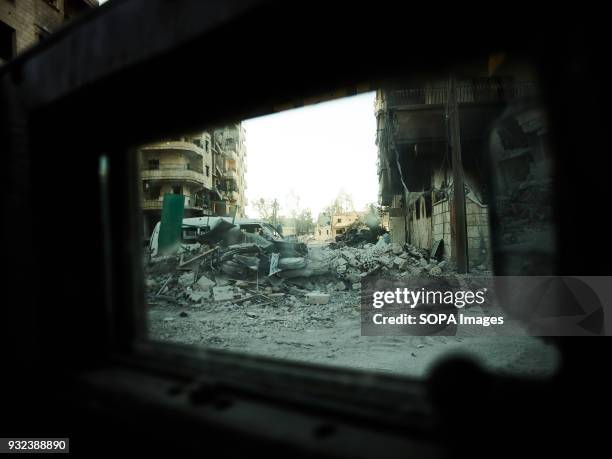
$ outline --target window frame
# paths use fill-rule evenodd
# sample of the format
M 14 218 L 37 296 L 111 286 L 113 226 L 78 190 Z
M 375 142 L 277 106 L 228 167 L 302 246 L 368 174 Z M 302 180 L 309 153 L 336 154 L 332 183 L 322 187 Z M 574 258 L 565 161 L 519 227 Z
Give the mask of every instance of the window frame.
M 149 118 L 143 108 L 137 113 L 150 122 L 146 130 L 136 127 L 115 132 L 95 146 L 89 145 L 87 179 L 99 178 L 91 170 L 91 157 L 106 155 L 109 163 L 108 179 L 102 183 L 94 206 L 101 211 L 101 224 L 92 233 L 106 257 L 104 285 L 105 296 L 95 307 L 104 319 L 88 315 L 95 339 L 106 336 L 101 342 L 87 341 L 79 351 L 91 356 L 84 368 L 66 364 L 75 380 L 101 381 L 99 367 L 112 371 L 130 370 L 146 378 L 163 375 L 164 379 L 186 387 L 201 378 L 214 385 L 228 385 L 240 397 L 276 403 L 290 411 L 312 411 L 330 416 L 344 416 L 345 424 L 375 420 L 395 434 L 417 434 L 431 428 L 430 405 L 424 400 L 426 384 L 403 377 L 279 360 L 210 349 L 199 349 L 145 340 L 146 320 L 141 262 L 141 226 L 137 156 L 131 146 L 150 140 L 153 134 L 171 134 L 196 122 L 217 121 L 269 113 L 271 108 L 296 106 L 295 97 L 317 96 L 323 86 L 350 94 L 357 79 L 363 55 L 358 45 L 359 55 L 349 55 L 315 79 L 302 86 L 282 86 L 283 81 L 295 84 L 302 72 L 300 53 L 283 58 L 284 72 L 267 84 L 265 99 L 255 89 L 266 80 L 257 75 L 222 104 L 191 120 L 176 111 L 162 119 Z M 258 21 L 267 17 L 267 9 L 256 10 L 264 3 L 256 0 L 231 4 L 186 0 L 178 2 L 158 0 L 109 2 L 95 12 L 77 20 L 0 69 L 4 92 L 9 88 L 21 97 L 12 107 L 27 127 L 26 137 L 15 137 L 32 152 L 46 143 L 54 127 L 66 125 L 64 119 L 54 121 L 53 114 L 73 114 L 70 121 L 79 122 L 76 109 L 96 106 L 104 101 L 98 94 L 123 85 L 135 91 L 146 78 L 133 78 L 165 72 L 200 47 L 233 35 L 236 29 L 224 30 L 222 26 L 241 20 L 257 24 L 258 30 L 267 31 Z M 96 134 L 97 125 L 88 127 L 82 119 L 73 139 L 52 139 L 56 147 L 64 142 L 76 153 Z M 181 101 L 201 91 L 199 75 L 191 81 L 186 74 L 186 87 L 171 88 Z M 116 45 L 97 50 L 100 54 L 91 52 L 97 41 L 105 39 Z M 169 9 L 180 14 L 181 21 L 167 21 L 162 13 Z M 152 88 L 142 84 L 141 92 L 126 102 L 141 101 L 147 90 L 153 95 Z M 138 35 L 148 30 L 158 31 L 143 42 Z M 499 37 L 511 30 L 495 24 Z M 331 46 L 328 57 L 337 57 L 337 50 Z M 382 400 L 403 402 L 395 406 L 386 405 Z M 163 95 L 163 105 L 172 106 L 173 102 Z M 479 30 L 462 23 L 463 30 Z M 117 71 L 123 77 L 117 86 Z M 233 81 L 224 75 L 230 88 Z M 52 346 L 50 352 L 63 350 Z M 417 59 L 413 65 L 425 64 Z M 268 107 L 258 111 L 252 107 Z M 331 82 L 335 70 L 338 76 Z M 362 430 L 372 431 L 371 425 Z

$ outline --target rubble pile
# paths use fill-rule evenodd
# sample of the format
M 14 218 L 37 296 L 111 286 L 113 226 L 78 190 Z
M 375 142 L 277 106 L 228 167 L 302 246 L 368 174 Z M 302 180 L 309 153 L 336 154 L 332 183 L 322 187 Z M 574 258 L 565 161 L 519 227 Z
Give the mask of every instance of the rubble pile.
M 363 248 L 345 247 L 330 250 L 330 269 L 352 284 L 359 282 L 364 276 L 377 272 L 394 276 L 437 276 L 442 275 L 448 262 L 429 259 L 428 250 L 420 249 L 408 244 L 403 245 L 397 244 L 386 244 L 382 238 L 375 244 L 365 244 Z
M 237 231 L 235 226 L 225 222 L 201 237 L 201 242 L 177 255 L 152 258 L 146 268 L 148 304 L 170 303 L 182 306 L 201 305 L 206 303 L 256 305 L 303 303 L 313 305 L 322 305 L 331 302 L 330 295 L 340 292 L 354 292 L 356 300 L 360 290 L 362 278 L 370 274 L 378 273 L 390 276 L 441 276 L 446 268 L 446 262 L 430 259 L 428 251 L 410 245 L 389 244 L 384 237 L 379 238 L 376 244 L 366 243 L 359 247 L 333 245 L 308 249 L 305 244 L 280 240 L 269 240 L 259 235 Z
M 344 234 L 336 236 L 336 242 L 331 246 L 336 247 L 341 247 L 346 246 L 363 248 L 366 245 L 376 243 L 380 236 L 381 237 L 389 232 L 381 226 L 368 227 L 358 220 L 347 228 Z

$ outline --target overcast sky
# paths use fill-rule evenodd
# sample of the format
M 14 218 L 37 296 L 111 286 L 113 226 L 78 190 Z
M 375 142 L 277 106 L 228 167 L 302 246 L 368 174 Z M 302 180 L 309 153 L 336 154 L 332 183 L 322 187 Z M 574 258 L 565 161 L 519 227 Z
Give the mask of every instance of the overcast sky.
M 362 210 L 367 203 L 377 202 L 378 184 L 376 168 L 375 124 L 374 107 L 375 92 L 318 104 L 245 121 L 248 171 L 245 176 L 247 183 L 246 195 L 248 202 L 247 215 L 254 218 L 259 215 L 251 203 L 260 198 L 272 199 L 277 198 L 286 214 L 292 201 L 291 194 L 299 196 L 301 208 L 311 208 L 314 217 L 343 190 L 353 196 L 356 210 Z

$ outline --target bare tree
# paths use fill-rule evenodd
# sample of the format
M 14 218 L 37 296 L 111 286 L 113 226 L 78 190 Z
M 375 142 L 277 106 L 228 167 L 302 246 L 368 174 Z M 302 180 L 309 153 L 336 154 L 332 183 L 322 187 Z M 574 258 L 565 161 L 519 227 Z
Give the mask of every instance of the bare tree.
M 324 208 L 324 213 L 331 216 L 349 213 L 355 211 L 353 199 L 351 195 L 343 190 L 341 190 L 335 198 L 329 205 Z
M 275 200 L 267 200 L 262 197 L 256 200 L 253 205 L 258 213 L 260 218 L 270 223 L 272 223 L 274 219 L 275 213 L 275 209 L 274 204 Z

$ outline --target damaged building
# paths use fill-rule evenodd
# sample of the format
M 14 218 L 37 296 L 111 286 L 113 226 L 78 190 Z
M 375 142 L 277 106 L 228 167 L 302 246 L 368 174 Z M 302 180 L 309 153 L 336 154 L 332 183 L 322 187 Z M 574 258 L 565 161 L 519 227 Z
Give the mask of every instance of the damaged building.
M 514 116 L 507 114 L 511 107 L 523 106 L 537 97 L 537 85 L 527 74 L 521 78 L 493 76 L 443 79 L 423 79 L 391 84 L 377 91 L 375 105 L 379 174 L 379 198 L 387 213 L 391 242 L 406 243 L 431 251 L 431 256 L 455 263 L 462 250 L 465 269 L 490 269 L 491 247 L 489 204 L 491 183 L 501 184 L 505 192 L 523 182 L 532 174 L 547 174 L 546 157 L 543 136 L 546 130 L 544 117 L 539 110 L 518 110 Z M 458 205 L 454 193 L 454 178 L 458 176 L 464 186 L 463 202 Z M 491 161 L 499 177 L 492 177 Z
M 21 0 L 17 1 L 0 1 L 0 65 L 24 51 L 47 38 L 64 24 L 79 15 L 99 5 L 98 0 Z
M 139 152 L 142 187 L 142 207 L 144 215 L 144 233 L 147 238 L 155 225 L 160 220 L 164 194 L 178 194 L 184 197 L 184 217 L 213 216 L 244 216 L 246 201 L 244 193 L 245 188 L 246 152 L 244 130 L 239 122 L 231 125 L 141 146 Z

